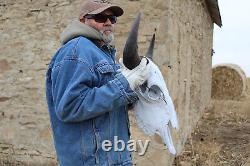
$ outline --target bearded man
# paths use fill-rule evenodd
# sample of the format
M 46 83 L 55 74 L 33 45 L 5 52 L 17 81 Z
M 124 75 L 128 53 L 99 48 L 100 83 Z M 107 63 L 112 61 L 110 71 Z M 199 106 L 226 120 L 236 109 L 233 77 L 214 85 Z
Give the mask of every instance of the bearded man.
M 138 97 L 134 91 L 139 86 L 147 80 L 149 71 L 146 58 L 143 58 L 138 66 L 132 70 L 126 70 L 126 74 L 119 70 L 120 66 L 115 61 L 115 49 L 112 44 L 114 39 L 114 27 L 117 21 L 117 17 L 123 15 L 123 9 L 117 5 L 113 5 L 104 0 L 88 0 L 82 7 L 79 15 L 79 19 L 72 21 L 61 34 L 61 41 L 62 45 L 53 57 L 48 68 L 46 76 L 46 94 L 48 107 L 56 152 L 59 165 L 64 166 L 90 166 L 99 165 L 103 166 L 114 165 L 132 165 L 131 154 L 127 149 L 116 151 L 113 143 L 115 138 L 122 140 L 127 144 L 130 136 L 127 107 L 137 101 Z M 112 143 L 111 144 L 108 151 L 103 148 L 103 142 L 108 140 Z

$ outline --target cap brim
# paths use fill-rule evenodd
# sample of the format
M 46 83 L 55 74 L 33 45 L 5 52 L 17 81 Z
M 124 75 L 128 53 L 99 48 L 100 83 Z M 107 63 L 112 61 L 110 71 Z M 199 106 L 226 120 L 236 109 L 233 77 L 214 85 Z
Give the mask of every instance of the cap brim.
M 108 9 L 109 9 L 113 12 L 115 16 L 119 17 L 119 16 L 123 15 L 124 12 L 123 9 L 118 6 L 114 5 L 110 5 L 103 7 L 88 13 L 89 14 L 98 14 Z

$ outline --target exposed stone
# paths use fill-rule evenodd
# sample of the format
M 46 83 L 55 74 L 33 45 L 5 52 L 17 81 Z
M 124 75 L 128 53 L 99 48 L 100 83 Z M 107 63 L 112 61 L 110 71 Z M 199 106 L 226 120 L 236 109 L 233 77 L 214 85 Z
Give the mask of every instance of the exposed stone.
M 60 3 L 59 6 L 65 6 L 70 4 L 70 1 L 67 1 Z
M 0 97 L 0 102 L 4 102 L 10 99 L 10 97 Z
M 1 60 L 0 61 L 0 73 L 2 73 L 6 71 L 11 69 L 11 68 L 7 60 L 5 59 Z

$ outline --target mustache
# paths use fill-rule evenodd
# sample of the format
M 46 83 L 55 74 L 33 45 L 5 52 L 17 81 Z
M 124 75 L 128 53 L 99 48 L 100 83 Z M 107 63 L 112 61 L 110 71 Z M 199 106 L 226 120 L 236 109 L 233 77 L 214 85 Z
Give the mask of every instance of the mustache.
M 111 26 L 104 26 L 102 30 L 103 31 L 109 31 L 113 32 L 114 28 Z

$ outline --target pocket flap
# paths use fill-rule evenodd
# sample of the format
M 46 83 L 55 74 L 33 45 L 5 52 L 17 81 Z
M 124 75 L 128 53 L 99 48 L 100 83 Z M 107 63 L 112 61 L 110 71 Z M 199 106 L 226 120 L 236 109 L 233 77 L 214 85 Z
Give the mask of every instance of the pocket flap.
M 105 63 L 103 64 L 98 66 L 97 69 L 100 73 L 110 73 L 114 72 L 114 70 L 112 66 L 109 64 Z

